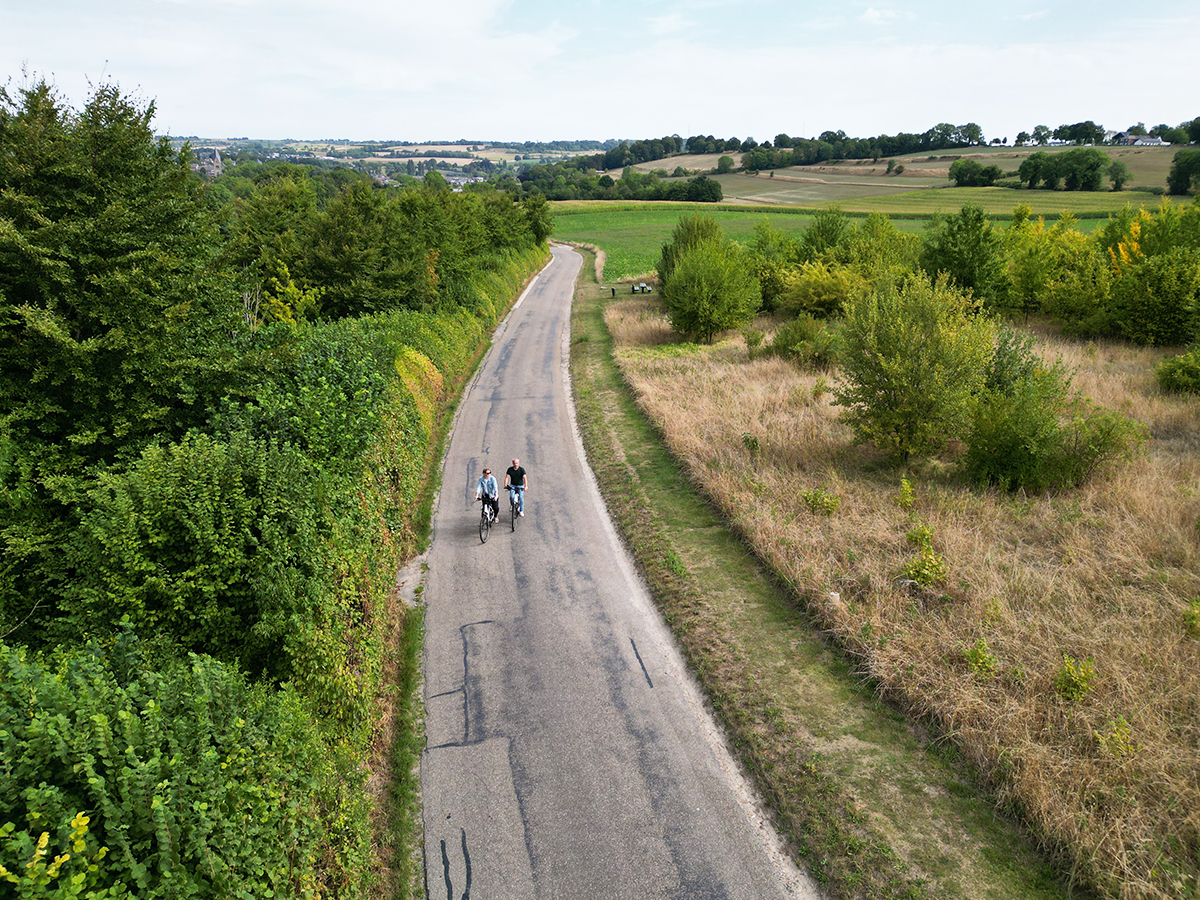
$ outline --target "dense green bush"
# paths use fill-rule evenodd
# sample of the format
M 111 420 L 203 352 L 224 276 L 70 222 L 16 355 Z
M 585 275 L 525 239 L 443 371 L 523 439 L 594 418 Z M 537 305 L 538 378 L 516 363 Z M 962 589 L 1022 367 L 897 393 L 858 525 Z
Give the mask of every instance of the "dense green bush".
M 779 327 L 772 340 L 771 347 L 773 352 L 794 360 L 804 367 L 814 369 L 826 369 L 836 364 L 840 347 L 840 338 L 837 328 L 829 322 L 820 321 L 808 314 L 803 314 Z
M 247 686 L 240 675 L 213 659 L 197 656 L 161 669 L 146 666 L 124 636 L 107 655 L 95 645 L 68 656 L 54 669 L 29 659 L 27 652 L 0 644 L 0 860 L 14 896 L 70 897 L 74 886 L 115 897 L 125 889 L 140 900 L 156 898 L 309 897 L 352 894 L 361 887 L 370 848 L 364 825 L 361 773 L 329 754 L 300 698 L 293 691 Z M 54 876 L 30 870 L 39 845 L 50 858 L 70 854 Z
M 663 288 L 663 299 L 670 316 L 672 326 L 676 331 L 710 342 L 717 332 L 742 326 L 751 319 L 761 304 L 761 291 L 746 255 L 736 243 L 722 239 L 702 241 L 690 247 L 678 257 L 671 278 Z
M 1200 393 L 1200 345 L 1193 345 L 1186 353 L 1163 361 L 1156 370 L 1156 380 L 1161 388 L 1168 391 Z
M 935 217 L 928 227 L 920 255 L 920 268 L 932 278 L 944 272 L 958 288 L 967 289 L 986 304 L 1002 306 L 1005 302 L 1008 288 L 1001 252 L 1002 244 L 999 233 L 988 220 L 981 207 L 967 203 L 958 214 Z
M 1096 408 L 1071 390 L 1071 377 L 1059 360 L 1048 366 L 1033 352 L 1033 337 L 1001 332 L 983 390 L 974 403 L 962 466 L 968 478 L 982 485 L 996 485 L 1002 489 L 1038 492 L 1076 487 L 1085 482 L 1104 465 L 1129 456 L 1145 438 L 1140 427 L 1119 414 Z
M 295 664 L 282 649 L 285 642 L 309 621 L 329 591 L 327 572 L 331 563 L 325 546 L 333 526 L 320 479 L 311 462 L 293 447 L 268 444 L 248 437 L 225 444 L 203 434 L 194 434 L 178 444 L 150 448 L 125 471 L 106 474 L 92 493 L 92 506 L 84 515 L 74 549 L 83 581 L 74 591 L 66 622 L 79 634 L 99 634 L 125 619 L 143 636 L 157 635 L 187 651 L 206 652 L 239 665 L 245 671 L 282 680 L 292 676 Z
M 993 346 L 994 325 L 978 313 L 978 303 L 943 277 L 934 282 L 919 273 L 899 286 L 888 286 L 848 302 L 842 335 L 844 346 L 840 382 L 835 392 L 835 402 L 845 408 L 844 419 L 852 426 L 855 442 L 873 442 L 882 450 L 903 457 L 937 451 L 966 432 L 974 399 L 982 387 Z
M 777 309 L 787 313 L 806 313 L 823 318 L 839 315 L 847 299 L 867 291 L 870 287 L 865 279 L 847 266 L 818 261 L 805 262 L 790 280 L 784 292 L 777 300 Z
M 682 256 L 692 248 L 703 242 L 724 240 L 724 233 L 713 216 L 697 214 L 681 218 L 673 230 L 671 241 L 667 244 L 663 245 L 657 269 L 661 288 L 665 291 Z
M 1126 266 L 1115 280 L 1112 289 L 1112 304 L 1116 321 L 1122 336 L 1138 344 L 1160 345 L 1188 344 L 1196 337 L 1196 306 L 1200 288 L 1200 251 L 1177 247 Z

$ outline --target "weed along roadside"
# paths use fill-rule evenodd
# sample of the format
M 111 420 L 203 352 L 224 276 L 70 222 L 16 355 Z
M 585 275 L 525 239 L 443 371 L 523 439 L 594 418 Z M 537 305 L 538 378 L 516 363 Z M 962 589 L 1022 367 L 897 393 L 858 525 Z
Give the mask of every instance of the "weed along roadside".
M 606 495 L 609 509 L 639 563 L 662 610 L 732 742 L 800 863 L 838 897 L 1056 898 L 1068 895 L 1051 866 L 1017 825 L 996 810 L 975 785 L 976 775 L 951 738 L 907 717 L 878 698 L 876 688 L 856 671 L 855 659 L 822 636 L 790 591 L 761 566 L 702 496 L 663 445 L 662 436 L 637 407 L 613 359 L 613 342 L 603 317 L 611 292 L 599 288 L 586 263 L 578 285 L 573 315 L 571 366 L 579 420 L 590 463 L 601 483 L 629 485 Z

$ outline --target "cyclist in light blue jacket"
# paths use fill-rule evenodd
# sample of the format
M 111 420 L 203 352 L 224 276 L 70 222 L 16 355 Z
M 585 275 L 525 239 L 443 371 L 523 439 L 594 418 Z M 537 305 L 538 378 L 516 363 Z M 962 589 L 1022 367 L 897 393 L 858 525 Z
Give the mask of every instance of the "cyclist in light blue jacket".
M 490 468 L 484 468 L 477 484 L 475 499 L 479 501 L 481 497 L 485 499 L 490 507 L 493 521 L 499 518 L 499 489 L 497 481 L 492 474 Z

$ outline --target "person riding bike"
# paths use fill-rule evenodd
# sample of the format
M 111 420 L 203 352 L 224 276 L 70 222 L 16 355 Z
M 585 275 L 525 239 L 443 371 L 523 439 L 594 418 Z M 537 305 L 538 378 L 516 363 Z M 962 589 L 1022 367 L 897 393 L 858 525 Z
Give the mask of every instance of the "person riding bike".
M 491 510 L 491 518 L 494 522 L 499 516 L 499 490 L 497 482 L 491 472 L 490 468 L 484 468 L 482 474 L 478 480 L 475 498 L 478 502 L 483 497 Z
M 529 488 L 529 480 L 525 469 L 520 466 L 519 459 L 513 458 L 511 467 L 506 471 L 504 487 L 510 491 L 510 495 L 515 494 L 518 516 L 523 517 L 524 513 L 523 507 L 525 491 Z

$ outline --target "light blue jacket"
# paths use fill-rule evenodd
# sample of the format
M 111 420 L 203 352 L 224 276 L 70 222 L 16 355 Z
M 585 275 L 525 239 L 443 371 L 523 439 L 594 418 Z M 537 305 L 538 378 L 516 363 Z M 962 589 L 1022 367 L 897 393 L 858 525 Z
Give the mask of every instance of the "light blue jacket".
M 483 476 L 481 475 L 478 481 L 476 495 L 492 498 L 498 497 L 498 484 L 494 475 Z

